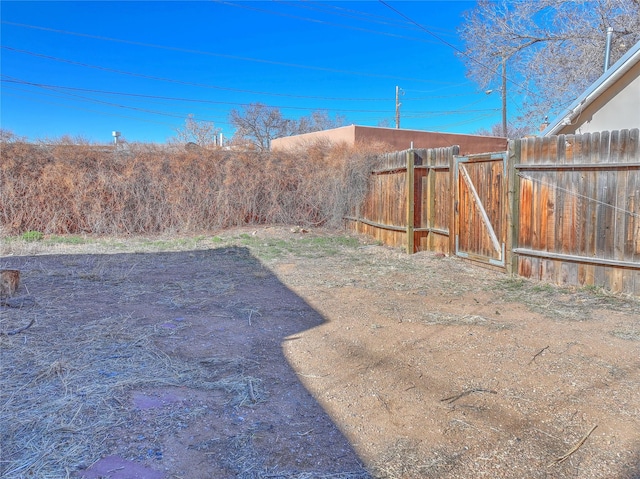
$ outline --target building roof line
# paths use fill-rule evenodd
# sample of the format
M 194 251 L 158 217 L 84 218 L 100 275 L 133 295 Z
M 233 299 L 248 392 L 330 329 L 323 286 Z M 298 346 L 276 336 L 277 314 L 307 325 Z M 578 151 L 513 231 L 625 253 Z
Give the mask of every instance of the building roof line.
M 640 41 L 630 49 L 583 93 L 567 108 L 560 114 L 542 131 L 541 136 L 547 136 L 557 134 L 562 127 L 571 124 L 582 112 L 587 107 L 594 101 L 607 89 L 632 68 L 636 63 L 640 62 Z

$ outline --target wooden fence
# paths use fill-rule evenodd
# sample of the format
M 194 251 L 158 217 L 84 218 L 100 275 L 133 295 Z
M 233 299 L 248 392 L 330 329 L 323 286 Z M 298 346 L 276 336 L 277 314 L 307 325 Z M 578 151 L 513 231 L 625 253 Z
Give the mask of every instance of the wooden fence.
M 609 132 L 511 140 L 508 151 L 459 157 L 457 147 L 404 151 L 388 155 L 383 165 L 372 172 L 367 198 L 348 220 L 353 229 L 372 236 L 391 246 L 403 246 L 408 252 L 435 251 L 457 255 L 510 273 L 565 285 L 604 287 L 609 290 L 640 295 L 640 152 L 639 129 Z
M 346 218 L 361 232 L 372 236 L 386 244 L 396 246 L 405 245 L 408 252 L 427 250 L 448 251 L 449 234 L 450 188 L 450 166 L 454 155 L 458 153 L 458 146 L 449 148 L 419 149 L 393 153 L 386 155 L 381 165 L 371 173 L 370 183 L 367 198 L 352 217 Z

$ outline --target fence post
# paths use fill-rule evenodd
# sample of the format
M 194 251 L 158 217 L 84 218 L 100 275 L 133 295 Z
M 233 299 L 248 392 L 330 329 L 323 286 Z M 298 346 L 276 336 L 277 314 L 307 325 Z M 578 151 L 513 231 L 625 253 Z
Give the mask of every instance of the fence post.
M 512 275 L 517 274 L 518 267 L 517 262 L 517 255 L 513 253 L 513 250 L 518 247 L 519 225 L 519 210 L 520 182 L 515 165 L 520 162 L 521 154 L 522 140 L 518 139 L 508 141 L 508 154 L 505 177 L 506 181 L 505 189 L 506 193 L 506 224 L 507 226 L 505 246 L 505 264 L 507 274 Z
M 406 225 L 407 245 L 406 250 L 407 254 L 414 254 L 414 229 L 415 193 L 414 189 L 415 173 L 414 167 L 415 161 L 415 153 L 413 149 L 407 150 L 406 161 L 407 174 L 406 181 L 406 190 L 407 212 Z
M 429 149 L 427 156 L 428 161 L 427 166 L 428 166 L 427 173 L 427 201 L 428 203 L 427 228 L 435 228 L 435 200 L 436 178 L 434 166 L 435 166 L 437 154 L 436 149 Z M 429 230 L 427 246 L 428 251 L 434 251 L 434 234 Z
M 456 248 L 457 215 L 457 198 L 458 192 L 456 164 L 456 156 L 458 156 L 460 152 L 459 145 L 452 146 L 451 154 L 449 156 L 449 165 L 450 197 L 448 217 L 449 225 L 449 254 L 454 257 L 457 253 Z

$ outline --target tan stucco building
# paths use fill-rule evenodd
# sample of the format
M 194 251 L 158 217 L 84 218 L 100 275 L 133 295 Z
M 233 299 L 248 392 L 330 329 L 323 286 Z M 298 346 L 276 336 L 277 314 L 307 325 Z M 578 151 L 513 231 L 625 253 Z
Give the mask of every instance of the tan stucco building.
M 581 95 L 542 132 L 542 136 L 565 134 L 579 134 L 626 129 L 640 128 L 640 42 L 638 42 Z
M 506 138 L 424 131 L 350 125 L 333 129 L 275 139 L 271 141 L 271 150 L 284 150 L 299 147 L 319 141 L 328 141 L 336 144 L 344 142 L 348 145 L 382 143 L 389 145 L 390 150 L 402 151 L 411 148 L 428 148 L 449 147 L 458 144 L 461 155 L 501 151 L 507 150 L 507 142 Z

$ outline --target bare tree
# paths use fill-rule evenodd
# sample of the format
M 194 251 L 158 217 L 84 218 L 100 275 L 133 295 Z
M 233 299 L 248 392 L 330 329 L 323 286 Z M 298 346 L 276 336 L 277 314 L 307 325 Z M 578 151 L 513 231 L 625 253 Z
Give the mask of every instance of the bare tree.
M 506 137 L 511 139 L 522 138 L 528 135 L 536 134 L 539 130 L 528 126 L 522 125 L 517 125 L 513 123 L 507 123 L 507 133 Z M 483 128 L 479 129 L 474 133 L 477 135 L 488 136 L 503 137 L 503 126 L 500 122 L 496 124 L 492 125 L 490 129 Z
M 248 142 L 259 150 L 269 150 L 271 139 L 291 135 L 295 129 L 295 125 L 289 120 L 284 118 L 278 108 L 268 106 L 261 103 L 252 103 L 242 111 L 234 109 L 230 111 L 230 122 L 235 126 L 236 130 L 234 137 L 235 143 Z
M 346 121 L 345 117 L 341 115 L 337 115 L 333 118 L 330 117 L 327 111 L 323 110 L 316 110 L 308 116 L 304 116 L 298 119 L 296 127 L 297 134 L 300 134 L 326 130 L 340 127 L 345 125 Z
M 13 131 L 5 128 L 0 128 L 0 143 L 23 143 L 27 141 L 26 137 L 17 136 Z
M 603 73 L 606 32 L 609 26 L 614 30 L 611 54 L 612 64 L 640 39 L 640 0 L 480 0 L 474 9 L 466 12 L 464 22 L 459 32 L 465 43 L 465 51 L 462 58 L 467 68 L 467 76 L 477 82 L 482 89 L 493 88 L 508 92 L 513 91 L 526 98 L 517 122 L 537 127 L 546 115 L 555 115 L 570 103 Z
M 346 120 L 338 114 L 334 119 L 330 117 L 328 113 L 320 110 L 312 112 L 309 116 L 303 116 L 297 120 L 285 118 L 278 108 L 265 105 L 261 103 L 252 103 L 242 111 L 233 109 L 230 113 L 230 121 L 236 128 L 234 143 L 247 143 L 260 150 L 269 150 L 271 139 L 323 130 L 342 126 Z
M 183 127 L 176 129 L 176 135 L 168 141 L 171 143 L 178 143 L 184 145 L 190 144 L 195 144 L 203 148 L 210 148 L 218 145 L 218 137 L 221 129 L 215 127 L 214 123 L 208 121 L 198 120 L 194 118 L 193 114 L 189 114 L 186 119 Z

